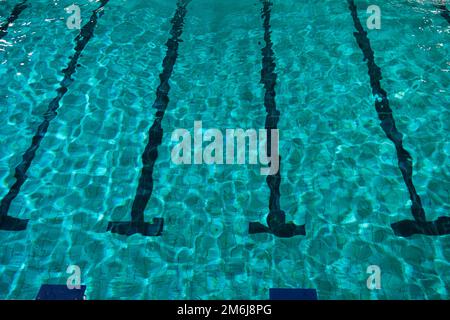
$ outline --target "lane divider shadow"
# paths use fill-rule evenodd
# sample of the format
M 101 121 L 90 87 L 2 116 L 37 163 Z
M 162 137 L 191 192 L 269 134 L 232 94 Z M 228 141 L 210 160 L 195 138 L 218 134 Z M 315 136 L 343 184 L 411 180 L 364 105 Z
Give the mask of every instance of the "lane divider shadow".
M 446 7 L 444 3 L 440 3 L 442 4 L 435 4 L 435 7 L 440 10 L 440 14 L 450 25 L 450 12 L 447 7 Z
M 101 0 L 98 8 L 94 10 L 88 22 L 84 25 L 75 39 L 75 52 L 66 68 L 62 70 L 64 77 L 60 83 L 60 87 L 57 90 L 57 95 L 50 103 L 47 110 L 43 116 L 44 119 L 39 126 L 35 134 L 29 147 L 22 156 L 22 161 L 16 167 L 14 176 L 16 181 L 11 187 L 8 192 L 1 201 L 0 206 L 0 230 L 13 231 L 21 231 L 26 229 L 28 223 L 28 219 L 21 219 L 9 216 L 8 213 L 11 203 L 18 195 L 22 186 L 26 181 L 28 177 L 26 174 L 34 159 L 37 151 L 48 130 L 50 123 L 57 115 L 57 111 L 60 106 L 60 102 L 67 92 L 69 87 L 74 81 L 71 77 L 76 71 L 78 65 L 78 61 L 83 51 L 90 40 L 93 37 L 98 18 L 103 14 L 103 8 L 110 0 Z
M 13 9 L 10 15 L 7 20 L 0 25 L 0 39 L 4 38 L 8 33 L 8 29 L 12 23 L 14 23 L 15 20 L 19 18 L 20 14 L 29 6 L 28 1 L 29 0 L 23 0 L 23 1 L 17 4 Z
M 264 32 L 264 38 L 266 45 L 262 50 L 262 59 L 261 82 L 264 86 L 265 92 L 264 104 L 267 112 L 265 127 L 267 134 L 267 153 L 270 158 L 271 155 L 271 130 L 277 128 L 280 115 L 280 111 L 276 107 L 276 93 L 275 89 L 277 76 L 275 69 L 276 65 L 271 37 L 270 21 L 272 2 L 268 0 L 262 0 L 263 7 L 262 13 Z M 301 235 L 306 235 L 305 229 L 305 225 L 297 225 L 292 222 L 286 222 L 286 214 L 281 208 L 280 202 L 281 164 L 281 157 L 279 157 L 279 169 L 276 174 L 268 175 L 266 180 L 270 190 L 269 209 L 269 213 L 266 219 L 268 225 L 266 226 L 258 222 L 249 222 L 249 234 L 264 233 L 270 233 L 276 236 L 286 238 Z
M 158 156 L 158 152 L 157 148 L 162 144 L 163 130 L 161 124 L 167 107 L 169 103 L 169 99 L 168 95 L 170 90 L 169 80 L 172 74 L 178 55 L 178 49 L 181 35 L 183 31 L 184 19 L 187 12 L 186 8 L 191 0 L 179 0 L 177 4 L 177 9 L 171 21 L 172 25 L 170 33 L 173 36 L 166 42 L 167 50 L 166 55 L 163 61 L 163 70 L 160 76 L 160 83 L 156 92 L 156 99 L 152 105 L 156 110 L 156 117 L 149 131 L 149 135 L 148 142 L 142 155 L 142 159 L 143 165 L 135 197 L 132 205 L 131 216 L 131 221 L 121 222 L 108 222 L 107 231 L 128 236 L 139 233 L 145 236 L 161 236 L 163 230 L 164 218 L 153 218 L 153 223 L 147 223 L 144 219 L 144 212 L 152 193 L 154 184 L 153 177 L 154 166 Z
M 386 135 L 395 145 L 399 168 L 409 193 L 410 199 L 412 203 L 411 210 L 414 220 L 404 220 L 391 224 L 392 228 L 396 236 L 408 237 L 416 234 L 431 235 L 436 236 L 450 234 L 450 217 L 443 216 L 434 221 L 427 221 L 420 197 L 417 193 L 412 179 L 413 165 L 413 160 L 410 154 L 403 146 L 403 135 L 397 129 L 386 91 L 381 86 L 380 82 L 382 78 L 381 70 L 375 62 L 374 53 L 369 40 L 365 31 L 357 14 L 357 8 L 353 0 L 347 0 L 356 31 L 354 36 L 358 45 L 362 52 L 367 63 L 370 83 L 375 100 L 375 107 L 380 121 L 380 125 Z

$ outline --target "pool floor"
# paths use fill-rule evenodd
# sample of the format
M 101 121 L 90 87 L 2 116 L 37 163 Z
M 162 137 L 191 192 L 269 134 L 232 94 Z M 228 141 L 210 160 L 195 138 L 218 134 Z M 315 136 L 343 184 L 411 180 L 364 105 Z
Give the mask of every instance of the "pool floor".
M 13 221 L 0 231 L 0 299 L 34 299 L 43 284 L 67 284 L 67 266 L 78 266 L 88 299 L 268 299 L 270 288 L 315 288 L 319 299 L 450 299 L 450 238 L 448 234 L 450 201 L 450 55 L 448 10 L 430 1 L 385 0 L 376 2 L 381 11 L 381 29 L 368 29 L 370 1 L 293 1 L 121 0 L 81 1 L 0 0 L 0 192 L 1 201 L 0 224 Z M 194 123 L 201 120 L 203 129 L 278 129 L 281 166 L 276 176 L 261 176 L 259 164 L 175 164 L 171 157 L 176 142 L 171 139 L 175 129 L 194 130 Z M 400 235 L 390 226 L 404 220 L 421 221 L 422 208 L 427 222 L 443 221 L 412 235 Z M 282 219 L 304 229 L 289 238 L 276 234 L 285 224 L 268 225 L 267 218 Z M 381 272 L 380 289 L 367 288 L 370 266 L 377 266 Z M 267 227 L 263 233 L 249 234 L 250 221 Z M 123 232 L 111 228 L 111 222 L 130 222 Z M 80 30 L 72 18 L 79 8 Z M 414 230 L 409 224 L 403 232 Z

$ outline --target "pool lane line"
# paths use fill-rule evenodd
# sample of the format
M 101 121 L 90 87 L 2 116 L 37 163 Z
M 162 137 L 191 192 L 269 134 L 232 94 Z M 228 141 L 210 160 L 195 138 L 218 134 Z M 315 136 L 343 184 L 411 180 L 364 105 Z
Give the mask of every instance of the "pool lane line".
M 267 134 L 267 152 L 269 157 L 271 154 L 271 149 L 269 141 L 271 141 L 271 129 L 277 129 L 280 113 L 276 106 L 276 93 L 275 89 L 277 77 L 275 70 L 276 66 L 272 40 L 271 39 L 271 29 L 270 20 L 273 3 L 267 0 L 262 0 L 263 7 L 262 12 L 265 46 L 262 50 L 262 59 L 261 82 L 265 90 L 264 103 L 267 113 L 265 123 L 265 127 Z M 266 180 L 270 190 L 269 209 L 269 213 L 266 220 L 268 225 L 266 226 L 258 222 L 249 222 L 249 234 L 262 233 L 270 233 L 279 237 L 291 237 L 299 235 L 305 235 L 305 225 L 296 225 L 292 222 L 286 223 L 286 214 L 281 208 L 280 202 L 281 164 L 281 156 L 279 159 L 279 167 L 277 173 L 272 175 L 268 175 Z
M 446 6 L 444 5 L 446 4 L 436 4 L 435 7 L 440 10 L 440 14 L 450 25 L 450 12 Z
M 162 235 L 164 218 L 153 218 L 153 223 L 149 223 L 145 222 L 144 212 L 148 202 L 152 194 L 154 182 L 153 176 L 154 166 L 158 156 L 158 146 L 162 145 L 163 130 L 161 125 L 169 100 L 168 96 L 170 89 L 169 81 L 173 71 L 178 55 L 178 49 L 184 25 L 184 19 L 187 12 L 187 6 L 191 0 L 178 0 L 175 13 L 171 21 L 172 26 L 170 33 L 173 36 L 166 41 L 167 50 L 162 64 L 163 69 L 160 75 L 160 83 L 156 92 L 156 98 L 153 104 L 153 108 L 157 109 L 154 121 L 148 132 L 148 141 L 142 156 L 143 165 L 131 211 L 131 221 L 120 222 L 108 222 L 107 231 L 128 236 L 134 234 L 139 233 L 145 236 L 158 236 Z
M 0 39 L 1 39 L 7 35 L 10 24 L 12 24 L 29 5 L 27 4 L 28 0 L 23 0 L 23 1 L 15 5 L 10 15 L 6 21 L 0 25 Z
M 51 121 L 56 117 L 59 104 L 61 100 L 67 92 L 70 85 L 74 80 L 70 78 L 76 71 L 76 69 L 80 55 L 90 40 L 93 36 L 95 27 L 98 19 L 102 14 L 103 8 L 110 0 L 101 0 L 98 8 L 93 11 L 89 21 L 84 25 L 75 39 L 75 52 L 68 64 L 66 68 L 62 70 L 64 77 L 60 83 L 60 87 L 57 90 L 57 95 L 50 103 L 47 110 L 43 116 L 44 119 L 39 126 L 35 134 L 29 147 L 22 156 L 22 161 L 16 167 L 14 176 L 16 180 L 0 203 L 0 230 L 17 231 L 25 230 L 29 220 L 15 218 L 8 215 L 8 213 L 11 203 L 19 193 L 22 186 L 28 178 L 26 174 L 34 159 L 36 152 L 45 136 Z
M 375 98 L 375 106 L 378 116 L 381 121 L 380 125 L 387 137 L 394 143 L 398 160 L 398 165 L 409 193 L 412 204 L 411 210 L 414 220 L 404 220 L 390 225 L 397 236 L 407 237 L 414 234 L 437 235 L 450 234 L 450 217 L 440 217 L 435 221 L 427 221 L 420 197 L 417 193 L 412 178 L 413 167 L 411 154 L 403 148 L 403 136 L 397 129 L 386 91 L 381 86 L 380 82 L 382 78 L 381 70 L 375 62 L 374 53 L 369 40 L 365 31 L 357 14 L 357 9 L 353 0 L 347 0 L 353 21 L 357 32 L 354 32 L 355 39 L 367 62 L 368 70 L 372 92 Z

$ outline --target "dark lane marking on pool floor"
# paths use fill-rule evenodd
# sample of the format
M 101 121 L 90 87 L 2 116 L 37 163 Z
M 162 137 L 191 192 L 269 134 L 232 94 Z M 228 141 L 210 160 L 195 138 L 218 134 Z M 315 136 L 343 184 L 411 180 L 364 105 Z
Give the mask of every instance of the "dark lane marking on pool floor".
M 45 114 L 43 115 L 44 119 L 39 126 L 35 134 L 29 147 L 22 156 L 22 161 L 16 167 L 14 176 L 16 181 L 2 200 L 0 204 L 0 230 L 16 231 L 25 230 L 29 220 L 15 218 L 8 215 L 8 213 L 11 203 L 19 193 L 22 186 L 28 178 L 26 174 L 33 161 L 39 147 L 46 134 L 51 121 L 56 117 L 59 104 L 61 100 L 67 92 L 70 85 L 74 80 L 70 77 L 75 73 L 79 58 L 87 44 L 93 36 L 95 27 L 98 19 L 102 14 L 103 8 L 110 0 L 101 0 L 99 7 L 93 11 L 89 21 L 82 28 L 79 34 L 75 39 L 75 52 L 68 64 L 67 68 L 63 69 L 64 79 L 60 82 L 60 86 L 57 90 L 57 96 L 51 101 Z
M 184 19 L 187 12 L 186 8 L 191 0 L 179 0 L 177 4 L 177 9 L 171 21 L 172 25 L 170 33 L 172 37 L 168 39 L 166 44 L 167 48 L 166 55 L 163 61 L 163 70 L 160 76 L 160 83 L 156 92 L 156 99 L 153 104 L 153 108 L 157 109 L 154 122 L 149 130 L 148 142 L 142 155 L 143 168 L 142 169 L 136 193 L 132 206 L 131 215 L 131 221 L 121 222 L 111 222 L 108 224 L 107 231 L 128 236 L 137 233 L 147 236 L 161 236 L 163 229 L 163 218 L 154 218 L 152 223 L 146 223 L 144 218 L 144 212 L 153 190 L 153 174 L 154 166 L 158 156 L 158 152 L 157 148 L 162 144 L 163 130 L 161 125 L 169 100 L 168 96 L 170 89 L 169 81 L 178 56 L 178 49 L 181 35 L 183 31 Z
M 0 25 L 0 39 L 1 39 L 7 35 L 9 26 L 17 19 L 22 12 L 24 10 L 29 6 L 27 3 L 28 0 L 23 0 L 23 1 L 17 4 L 13 9 L 13 10 L 8 18 L 5 22 Z
M 440 14 L 450 25 L 450 12 L 446 6 L 444 5 L 446 4 L 436 4 L 435 7 L 440 10 Z
M 410 209 L 415 220 L 404 220 L 391 225 L 394 232 L 397 236 L 407 237 L 415 234 L 436 235 L 450 234 L 450 217 L 440 217 L 435 221 L 427 221 L 425 213 L 419 196 L 416 191 L 412 178 L 413 167 L 411 154 L 403 148 L 403 135 L 397 130 L 395 122 L 386 92 L 381 86 L 380 82 L 382 78 L 381 69 L 375 64 L 374 52 L 370 45 L 370 41 L 365 31 L 357 14 L 357 9 L 353 0 L 347 0 L 349 5 L 355 28 L 359 32 L 354 32 L 355 39 L 364 56 L 364 60 L 367 60 L 368 72 L 370 79 L 370 83 L 375 100 L 375 106 L 378 116 L 381 121 L 380 125 L 386 135 L 395 145 L 398 161 L 398 165 L 409 193 L 412 204 Z
M 277 76 L 275 69 L 276 66 L 272 40 L 271 39 L 270 21 L 272 1 L 262 0 L 263 6 L 262 13 L 264 32 L 264 38 L 266 45 L 262 50 L 262 59 L 261 82 L 264 86 L 265 92 L 264 103 L 267 114 L 265 124 L 265 128 L 267 131 L 267 151 L 269 158 L 271 155 L 271 130 L 277 128 L 280 115 L 280 111 L 276 107 L 276 93 L 275 89 Z M 279 157 L 279 167 L 276 174 L 269 174 L 266 180 L 270 190 L 269 209 L 269 213 L 266 219 L 268 227 L 258 222 L 249 222 L 249 234 L 262 233 L 270 233 L 279 237 L 291 237 L 299 235 L 305 235 L 305 225 L 298 226 L 292 222 L 286 223 L 286 214 L 281 208 L 280 202 L 281 164 L 281 157 Z

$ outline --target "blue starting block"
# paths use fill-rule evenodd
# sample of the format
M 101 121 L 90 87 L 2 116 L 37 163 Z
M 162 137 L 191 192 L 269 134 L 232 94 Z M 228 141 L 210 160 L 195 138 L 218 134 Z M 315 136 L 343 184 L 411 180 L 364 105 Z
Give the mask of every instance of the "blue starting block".
M 316 289 L 305 289 L 285 288 L 270 288 L 269 291 L 269 299 L 272 300 L 318 300 L 317 293 Z
M 42 285 L 36 298 L 36 300 L 85 300 L 85 296 L 86 286 L 81 284 L 80 289 L 70 289 L 65 285 Z

